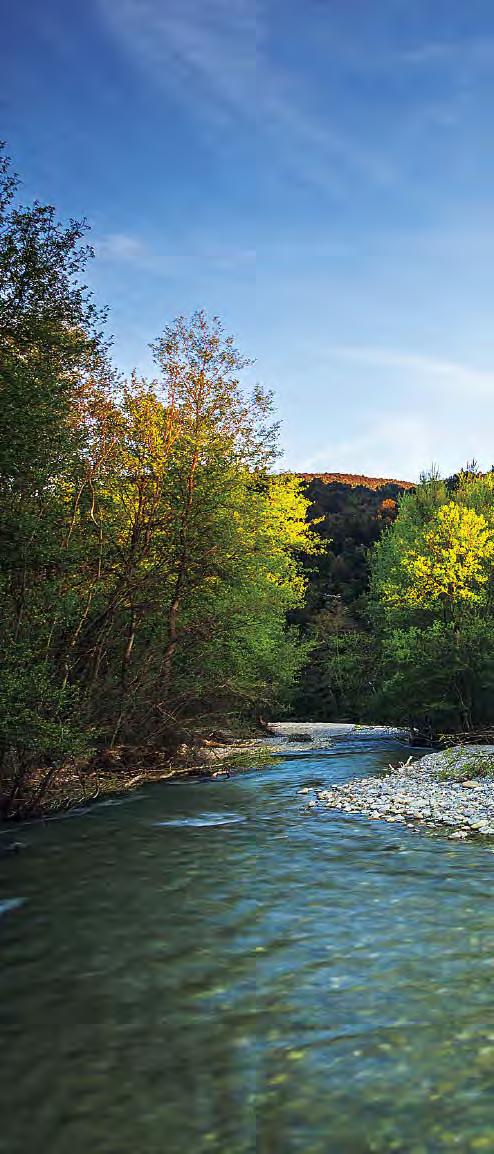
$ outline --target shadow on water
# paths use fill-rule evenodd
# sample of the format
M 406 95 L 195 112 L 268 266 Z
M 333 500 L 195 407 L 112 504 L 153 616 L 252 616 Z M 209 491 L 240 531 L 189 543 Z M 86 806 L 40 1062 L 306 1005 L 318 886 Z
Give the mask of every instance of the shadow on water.
M 63 821 L 30 826 L 22 835 L 26 850 L 2 861 L 0 920 L 3 978 L 2 1022 L 4 1106 L 0 1139 L 1 1154 L 207 1154 L 378 1154 L 494 1150 L 494 1016 L 492 1010 L 494 919 L 491 900 L 494 858 L 488 846 L 460 843 L 325 810 L 309 813 L 299 789 L 378 771 L 403 757 L 402 744 L 353 734 L 324 750 L 291 751 L 276 767 L 204 784 L 152 785 L 121 805 L 116 801 Z

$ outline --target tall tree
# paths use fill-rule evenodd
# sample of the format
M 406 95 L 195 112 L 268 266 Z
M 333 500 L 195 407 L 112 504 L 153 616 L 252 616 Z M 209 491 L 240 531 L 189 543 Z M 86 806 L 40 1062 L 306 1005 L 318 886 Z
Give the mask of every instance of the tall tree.
M 182 316 L 164 334 L 153 348 L 162 374 L 166 408 L 177 412 L 180 428 L 172 463 L 174 513 L 172 590 L 168 606 L 168 638 L 164 650 L 162 668 L 163 696 L 167 697 L 170 691 L 174 655 L 180 642 L 179 617 L 185 594 L 209 572 L 214 572 L 220 559 L 217 536 L 225 530 L 222 508 L 227 504 L 230 485 L 236 485 L 239 470 L 256 470 L 271 463 L 275 455 L 274 430 L 266 426 L 265 419 L 270 410 L 270 398 L 259 389 L 247 400 L 240 389 L 238 374 L 248 364 L 235 347 L 231 337 L 224 338 L 221 324 L 216 317 L 210 324 L 203 312 L 197 312 L 188 323 Z
M 103 319 L 80 279 L 92 251 L 82 244 L 85 222 L 60 223 L 52 206 L 23 206 L 18 199 L 18 184 L 3 150 L 0 163 L 0 588 L 2 599 L 0 630 L 3 665 L 0 692 L 0 762 L 9 769 L 14 793 L 22 777 L 24 763 L 34 757 L 50 759 L 71 747 L 70 722 L 75 698 L 61 688 L 53 663 L 54 620 L 61 612 L 57 574 L 66 563 L 62 558 L 62 543 L 66 535 L 67 485 L 73 464 L 81 450 L 80 431 L 73 419 L 75 401 L 83 382 L 94 370 L 101 372 L 106 356 L 99 329 Z
M 199 312 L 170 324 L 153 346 L 159 379 L 119 381 L 111 367 L 100 331 L 105 315 L 98 313 L 82 279 L 91 251 L 84 243 L 85 222 L 60 223 L 51 206 L 18 204 L 17 182 L 4 157 L 0 165 L 0 592 L 1 596 L 0 777 L 5 812 L 34 806 L 70 759 L 79 765 L 93 747 L 149 743 L 172 749 L 184 727 L 233 713 L 244 718 L 282 697 L 307 653 L 295 629 L 286 626 L 286 614 L 303 600 L 305 585 L 296 557 L 317 547 L 306 523 L 307 502 L 297 480 L 271 474 L 277 453 L 277 430 L 271 420 L 272 398 L 259 387 L 248 393 L 240 382 L 247 363 L 217 320 Z

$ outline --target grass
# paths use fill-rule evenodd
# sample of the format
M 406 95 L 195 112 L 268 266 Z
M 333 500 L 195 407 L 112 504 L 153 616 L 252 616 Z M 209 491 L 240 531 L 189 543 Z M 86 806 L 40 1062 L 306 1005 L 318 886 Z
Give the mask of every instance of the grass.
M 261 769 L 270 766 L 274 766 L 279 759 L 279 756 L 264 747 L 259 749 L 242 751 L 220 760 L 215 768 L 219 770 Z M 212 764 L 210 761 L 207 768 L 212 768 Z
M 475 753 L 467 752 L 464 756 L 456 749 L 442 752 L 442 760 L 447 763 L 437 771 L 437 776 L 440 780 L 457 781 L 462 781 L 480 779 L 488 779 L 494 777 L 494 756 L 487 757 L 481 753 Z

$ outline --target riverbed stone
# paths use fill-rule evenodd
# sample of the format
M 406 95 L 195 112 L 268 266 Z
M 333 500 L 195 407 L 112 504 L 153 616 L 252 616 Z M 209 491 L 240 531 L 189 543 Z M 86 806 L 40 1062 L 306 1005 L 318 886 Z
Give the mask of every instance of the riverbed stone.
M 466 746 L 427 755 L 420 760 L 393 768 L 387 777 L 358 779 L 318 792 L 318 799 L 330 808 L 361 814 L 373 820 L 384 820 L 389 823 L 404 822 L 409 828 L 415 822 L 428 827 L 454 831 L 447 836 L 461 840 L 469 834 L 494 837 L 494 747 L 478 747 Z M 483 777 L 461 779 L 461 769 L 472 772 L 472 763 Z

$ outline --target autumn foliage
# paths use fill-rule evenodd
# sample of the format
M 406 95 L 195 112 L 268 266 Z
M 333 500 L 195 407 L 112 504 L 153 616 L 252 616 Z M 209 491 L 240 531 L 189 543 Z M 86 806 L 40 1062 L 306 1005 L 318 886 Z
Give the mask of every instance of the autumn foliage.
M 356 474 L 323 472 L 317 473 L 302 472 L 298 474 L 304 481 L 318 480 L 327 485 L 332 484 L 339 484 L 344 485 L 350 488 L 363 488 L 375 491 L 390 485 L 395 485 L 404 490 L 411 490 L 415 487 L 413 482 L 380 477 L 370 477 L 366 475 Z

